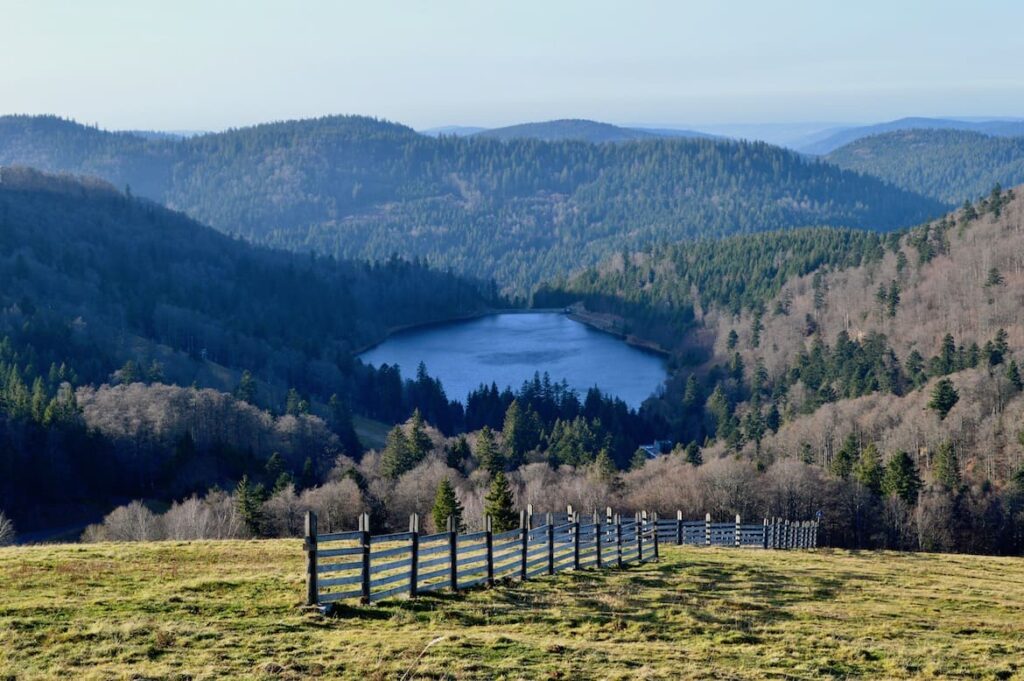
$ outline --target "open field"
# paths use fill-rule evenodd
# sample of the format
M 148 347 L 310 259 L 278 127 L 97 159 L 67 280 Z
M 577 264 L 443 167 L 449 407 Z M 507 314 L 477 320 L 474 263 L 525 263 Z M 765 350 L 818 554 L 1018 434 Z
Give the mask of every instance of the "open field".
M 663 547 L 661 562 L 615 571 L 569 573 L 457 595 L 444 594 L 348 610 L 328 619 L 303 608 L 303 555 L 298 540 L 42 546 L 0 550 L 0 679 L 215 678 L 409 678 L 610 679 L 947 678 L 1024 679 L 1024 559 L 839 551 L 797 552 Z

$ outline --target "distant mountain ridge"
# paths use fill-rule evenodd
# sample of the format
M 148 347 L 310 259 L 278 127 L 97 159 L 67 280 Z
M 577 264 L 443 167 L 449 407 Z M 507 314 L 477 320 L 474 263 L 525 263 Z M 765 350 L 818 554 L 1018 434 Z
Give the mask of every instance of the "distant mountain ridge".
M 425 136 L 404 125 L 361 116 L 337 116 L 271 123 L 184 139 L 144 139 L 129 133 L 106 132 L 54 117 L 0 117 L 0 164 L 22 164 L 50 171 L 98 176 L 132 193 L 162 202 L 226 233 L 298 251 L 313 251 L 338 257 L 383 260 L 396 253 L 487 280 L 493 277 L 507 290 L 524 295 L 541 280 L 596 262 L 619 249 L 680 240 L 807 225 L 836 225 L 883 230 L 914 224 L 942 211 L 941 203 L 770 145 L 705 139 L 663 138 L 645 132 L 643 138 L 614 144 L 511 138 L 507 141 L 485 137 Z
M 910 117 L 872 125 L 837 129 L 829 134 L 819 133 L 813 139 L 802 144 L 797 144 L 793 147 L 804 154 L 825 155 L 841 147 L 868 136 L 897 131 L 918 129 L 923 130 L 956 130 L 980 133 L 985 135 L 1006 137 L 1013 136 L 1024 136 L 1024 120 L 985 120 L 981 121 L 941 118 Z
M 713 138 L 713 135 L 690 130 L 665 128 L 631 128 L 585 119 L 560 119 L 551 121 L 527 123 L 498 128 L 482 130 L 472 134 L 476 136 L 498 139 L 505 141 L 516 139 L 535 139 L 545 141 L 555 141 L 572 140 L 594 143 L 619 142 L 655 139 L 663 137 L 704 138 Z
M 824 159 L 841 167 L 881 178 L 903 188 L 935 198 L 950 204 L 959 204 L 968 199 L 972 200 L 989 192 L 994 185 L 1011 186 L 1024 182 L 1024 137 L 1006 137 L 953 129 L 910 129 L 874 135 L 859 139 L 828 154 Z

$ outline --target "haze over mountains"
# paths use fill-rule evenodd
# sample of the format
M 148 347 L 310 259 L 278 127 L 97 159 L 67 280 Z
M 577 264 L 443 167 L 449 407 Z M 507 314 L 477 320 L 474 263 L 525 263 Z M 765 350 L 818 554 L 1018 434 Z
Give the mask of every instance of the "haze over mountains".
M 915 224 L 942 211 L 941 202 L 763 143 L 661 137 L 607 144 L 560 140 L 427 137 L 401 125 L 363 117 L 337 117 L 275 123 L 182 139 L 144 139 L 128 133 L 110 133 L 57 118 L 8 116 L 0 119 L 0 164 L 20 164 L 55 172 L 94 175 L 185 212 L 222 231 L 282 247 L 352 258 L 423 257 L 433 264 L 473 276 L 494 277 L 506 290 L 524 294 L 543 279 L 598 260 L 619 249 L 641 247 L 652 243 L 807 225 L 832 225 L 886 230 Z

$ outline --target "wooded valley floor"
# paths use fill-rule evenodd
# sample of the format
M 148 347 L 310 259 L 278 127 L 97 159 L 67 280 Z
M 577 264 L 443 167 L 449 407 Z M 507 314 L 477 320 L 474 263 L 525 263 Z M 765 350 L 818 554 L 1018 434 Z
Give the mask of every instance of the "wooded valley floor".
M 298 540 L 66 545 L 0 549 L 0 679 L 72 678 L 101 679 L 325 678 L 683 679 L 940 678 L 1024 679 L 1024 558 L 835 551 L 799 552 L 662 547 L 662 561 L 615 571 L 569 573 L 455 595 L 443 594 L 349 609 L 327 618 L 303 608 L 303 554 Z

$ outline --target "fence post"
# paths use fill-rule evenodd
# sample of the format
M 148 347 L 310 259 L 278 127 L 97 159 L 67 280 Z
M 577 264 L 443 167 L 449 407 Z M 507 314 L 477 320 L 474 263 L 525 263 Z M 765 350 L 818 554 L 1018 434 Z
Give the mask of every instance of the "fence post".
M 734 542 L 735 547 L 737 548 L 741 547 L 741 515 L 737 514 L 735 519 Z
M 521 547 L 520 577 L 522 581 L 527 581 L 528 544 L 529 538 L 529 518 L 527 510 L 522 510 L 520 516 Z
M 600 517 L 596 509 L 593 511 L 594 532 L 596 553 L 596 569 L 600 570 L 602 567 L 602 524 L 600 521 Z
M 762 535 L 762 548 L 767 550 L 768 546 L 768 522 L 767 518 L 763 518 Z
M 555 571 L 554 568 L 554 530 L 552 513 L 548 512 L 546 516 L 547 525 L 546 528 L 546 533 L 548 557 L 548 574 L 553 575 Z
M 615 514 L 614 518 L 615 528 L 616 561 L 616 567 L 622 569 L 622 532 L 621 517 L 619 514 Z
M 411 555 L 410 582 L 409 594 L 410 598 L 415 598 L 417 594 L 418 566 L 419 546 L 419 533 L 420 525 L 418 512 L 410 515 L 410 530 L 411 535 L 410 540 Z
M 305 548 L 307 555 L 307 605 L 312 606 L 318 604 L 317 544 L 317 518 L 315 512 L 307 511 L 305 515 Z
M 812 548 L 818 548 L 819 526 L 820 521 L 816 520 L 814 522 L 814 527 L 813 544 Z
M 580 513 L 573 513 L 571 519 L 572 525 L 570 528 L 572 531 L 572 569 L 580 569 Z
M 683 518 L 681 510 L 677 510 L 676 521 L 676 545 L 683 545 Z
M 784 521 L 784 534 L 785 540 L 784 549 L 788 550 L 792 548 L 792 535 L 791 537 L 792 530 L 791 525 L 788 519 Z
M 450 515 L 447 520 L 447 525 L 449 548 L 449 562 L 450 566 L 449 575 L 449 587 L 453 592 L 458 591 L 457 570 L 457 528 L 454 517 Z
M 635 526 L 636 535 L 637 553 L 638 553 L 637 560 L 638 564 L 643 562 L 643 529 L 646 524 L 646 511 L 641 512 L 637 512 L 635 517 L 636 521 Z
M 711 517 L 710 513 L 706 513 L 705 522 L 705 545 L 710 547 L 711 543 Z
M 360 516 L 360 539 L 362 552 L 361 589 L 361 602 L 367 605 L 370 601 L 370 529 L 369 514 L 365 513 Z
M 656 510 L 652 514 L 652 523 L 653 531 L 652 535 L 653 549 L 653 557 L 654 561 L 659 561 L 659 553 L 658 521 L 658 514 Z
M 493 570 L 494 566 L 493 557 L 493 526 L 491 516 L 485 516 L 485 538 L 486 560 L 486 583 L 489 588 L 493 587 L 494 581 Z

